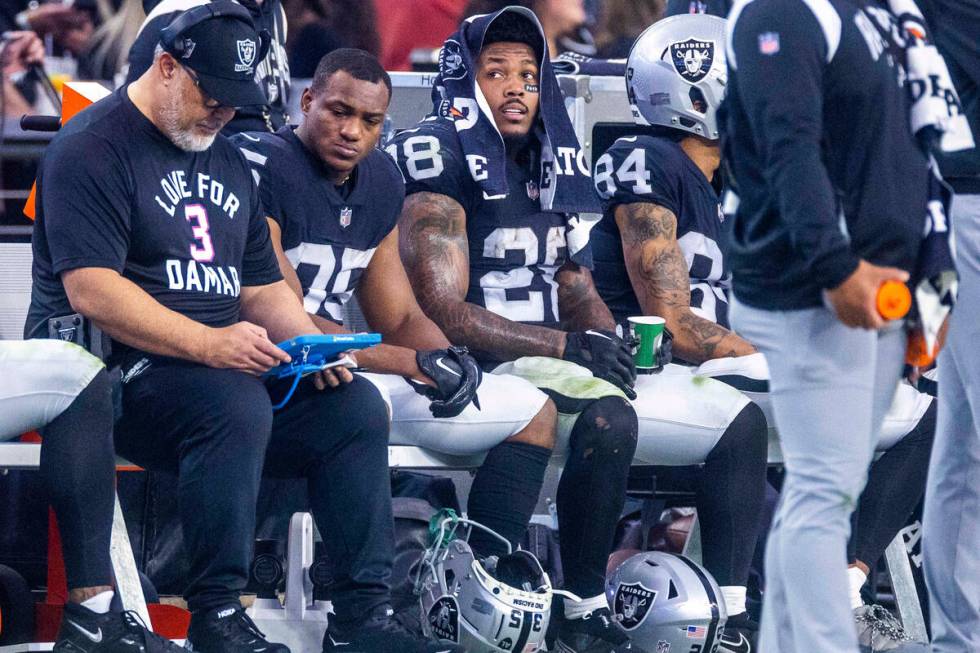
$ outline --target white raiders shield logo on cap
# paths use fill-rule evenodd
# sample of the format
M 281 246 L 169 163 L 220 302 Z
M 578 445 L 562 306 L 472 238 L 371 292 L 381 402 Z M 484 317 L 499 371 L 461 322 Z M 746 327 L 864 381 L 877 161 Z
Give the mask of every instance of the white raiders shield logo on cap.
M 256 55 L 256 42 L 250 39 L 237 40 L 237 53 L 239 61 L 235 68 L 236 72 L 251 71 Z
M 715 45 L 714 41 L 696 39 L 692 37 L 684 41 L 670 44 L 669 50 L 672 63 L 680 76 L 687 81 L 693 83 L 697 82 L 704 78 L 710 70 L 714 59 Z
M 632 630 L 639 626 L 644 620 L 657 596 L 657 592 L 646 587 L 639 583 L 621 583 L 617 589 L 614 599 L 613 611 L 616 619 L 624 630 Z

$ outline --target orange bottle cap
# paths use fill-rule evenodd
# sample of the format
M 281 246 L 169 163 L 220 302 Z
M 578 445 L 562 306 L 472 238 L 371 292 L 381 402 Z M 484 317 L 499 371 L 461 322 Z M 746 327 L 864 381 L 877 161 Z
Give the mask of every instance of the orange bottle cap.
M 876 299 L 877 310 L 883 319 L 894 320 L 900 319 L 907 315 L 912 305 L 912 297 L 910 291 L 904 283 L 892 280 L 884 282 L 879 288 Z

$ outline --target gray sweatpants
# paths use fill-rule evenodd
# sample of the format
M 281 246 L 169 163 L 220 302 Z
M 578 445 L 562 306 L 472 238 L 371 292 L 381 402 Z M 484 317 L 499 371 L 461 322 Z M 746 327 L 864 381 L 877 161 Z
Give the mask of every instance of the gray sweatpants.
M 957 264 L 960 275 L 959 298 L 951 319 L 946 346 L 939 359 L 939 397 L 937 426 L 926 495 L 922 542 L 925 573 L 930 597 L 930 610 L 934 653 L 975 653 L 980 650 L 980 343 L 980 195 L 959 195 L 953 199 L 952 222 L 956 238 Z
M 784 312 L 760 310 L 733 301 L 731 313 L 733 327 L 763 352 L 769 364 L 771 399 L 786 466 L 786 477 L 768 541 L 765 564 L 767 580 L 760 635 L 760 653 L 858 653 L 856 631 L 848 599 L 846 546 L 850 533 L 850 516 L 864 487 L 882 421 L 893 397 L 902 368 L 905 343 L 904 332 L 896 323 L 879 332 L 844 327 L 826 307 Z

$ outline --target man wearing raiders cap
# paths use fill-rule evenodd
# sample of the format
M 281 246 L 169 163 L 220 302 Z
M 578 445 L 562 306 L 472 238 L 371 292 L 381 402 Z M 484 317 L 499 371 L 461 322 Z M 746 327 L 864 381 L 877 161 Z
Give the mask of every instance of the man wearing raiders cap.
M 231 0 L 219 0 L 185 11 L 163 30 L 152 66 L 138 79 L 80 113 L 61 130 L 46 151 L 38 179 L 37 223 L 34 232 L 34 285 L 26 335 L 44 336 L 49 318 L 78 312 L 112 336 L 108 366 L 122 371 L 122 414 L 115 427 L 115 447 L 122 456 L 148 469 L 176 472 L 182 529 L 189 568 L 185 597 L 192 615 L 187 639 L 198 653 L 289 653 L 285 646 L 268 642 L 240 607 L 239 595 L 246 583 L 255 529 L 255 507 L 261 475 L 307 479 L 310 504 L 336 572 L 331 596 L 337 619 L 360 623 L 357 642 L 371 642 L 363 649 L 421 653 L 457 649 L 428 643 L 391 622 L 389 604 L 393 527 L 387 459 L 388 421 L 386 404 L 375 386 L 340 366 L 301 383 L 284 409 L 274 412 L 269 392 L 259 375 L 290 357 L 272 343 L 319 332 L 281 276 L 247 161 L 220 132 L 239 107 L 264 103 L 265 97 L 253 80 L 268 37 L 257 33 L 247 10 Z M 72 652 L 119 653 L 130 650 L 94 617 L 68 628 Z

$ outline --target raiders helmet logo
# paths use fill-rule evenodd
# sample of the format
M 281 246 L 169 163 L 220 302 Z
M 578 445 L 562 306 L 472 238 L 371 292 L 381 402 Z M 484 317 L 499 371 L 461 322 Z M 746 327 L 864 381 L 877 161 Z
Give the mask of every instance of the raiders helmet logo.
M 456 80 L 461 79 L 466 76 L 467 72 L 463 59 L 461 45 L 456 41 L 451 39 L 446 41 L 443 47 L 440 51 L 439 60 L 439 70 L 444 80 Z
M 254 62 L 256 54 L 256 44 L 254 40 L 250 39 L 245 39 L 241 40 L 237 40 L 237 54 L 239 62 L 235 67 L 235 72 L 251 72 Z
M 459 609 L 456 600 L 450 596 L 443 596 L 436 601 L 430 609 L 427 616 L 428 621 L 433 633 L 439 639 L 459 643 Z
M 341 227 L 346 228 L 351 224 L 352 216 L 352 209 L 348 207 L 344 207 L 339 214 L 339 223 Z
M 710 70 L 714 59 L 715 45 L 714 41 L 690 38 L 685 41 L 673 43 L 669 48 L 671 60 L 675 68 L 682 78 L 691 83 L 696 83 L 705 77 Z
M 613 607 L 616 619 L 625 631 L 637 628 L 645 619 L 657 595 L 656 591 L 646 588 L 640 583 L 633 583 L 627 584 L 621 583 L 617 589 L 614 599 Z

